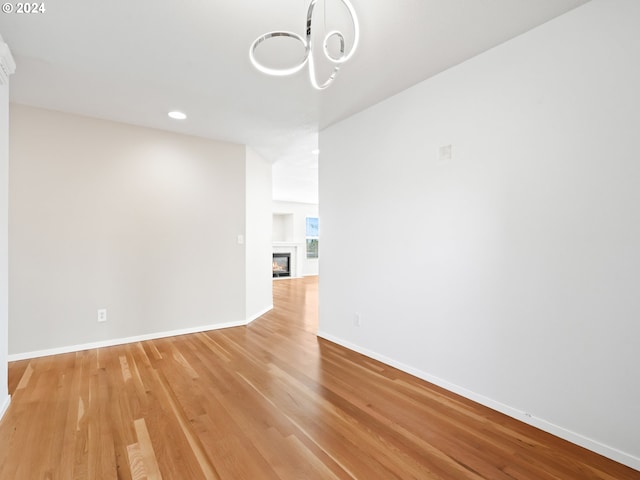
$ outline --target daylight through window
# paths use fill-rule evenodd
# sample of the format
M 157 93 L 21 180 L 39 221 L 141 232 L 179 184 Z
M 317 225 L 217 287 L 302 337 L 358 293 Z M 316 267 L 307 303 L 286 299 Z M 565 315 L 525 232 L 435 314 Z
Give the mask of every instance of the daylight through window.
M 318 240 L 319 236 L 318 223 L 318 217 L 306 217 L 306 244 L 307 258 L 318 258 Z

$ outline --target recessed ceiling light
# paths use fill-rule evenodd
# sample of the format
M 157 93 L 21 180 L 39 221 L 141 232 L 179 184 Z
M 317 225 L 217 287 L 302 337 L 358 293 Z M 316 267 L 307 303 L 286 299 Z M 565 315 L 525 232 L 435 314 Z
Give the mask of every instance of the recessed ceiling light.
M 313 149 L 311 153 L 315 155 L 319 154 L 320 150 L 318 149 Z
M 177 111 L 172 111 L 168 113 L 168 116 L 173 119 L 182 120 L 186 119 L 188 117 L 183 112 Z

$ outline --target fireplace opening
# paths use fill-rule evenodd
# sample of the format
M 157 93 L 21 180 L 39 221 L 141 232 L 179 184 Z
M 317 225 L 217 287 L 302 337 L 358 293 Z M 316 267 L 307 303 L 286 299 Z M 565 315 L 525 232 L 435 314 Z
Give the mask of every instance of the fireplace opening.
M 273 253 L 272 268 L 273 273 L 273 277 L 290 277 L 291 275 L 290 265 L 291 255 L 290 253 Z

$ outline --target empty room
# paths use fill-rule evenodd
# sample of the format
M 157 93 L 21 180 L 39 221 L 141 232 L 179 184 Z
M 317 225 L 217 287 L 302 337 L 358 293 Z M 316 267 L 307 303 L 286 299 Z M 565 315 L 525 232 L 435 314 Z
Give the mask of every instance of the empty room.
M 192 1 L 181 2 L 66 0 L 25 3 L 7 0 L 0 11 L 0 480 L 67 479 L 301 480 L 306 479 L 640 480 L 640 16 L 639 0 L 404 0 L 372 3 L 359 0 Z

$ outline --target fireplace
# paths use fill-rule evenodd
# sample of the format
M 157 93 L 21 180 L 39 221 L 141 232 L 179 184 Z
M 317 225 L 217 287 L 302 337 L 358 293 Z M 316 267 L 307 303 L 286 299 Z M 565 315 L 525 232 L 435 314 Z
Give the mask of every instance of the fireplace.
M 273 253 L 272 265 L 273 277 L 291 277 L 291 253 Z

